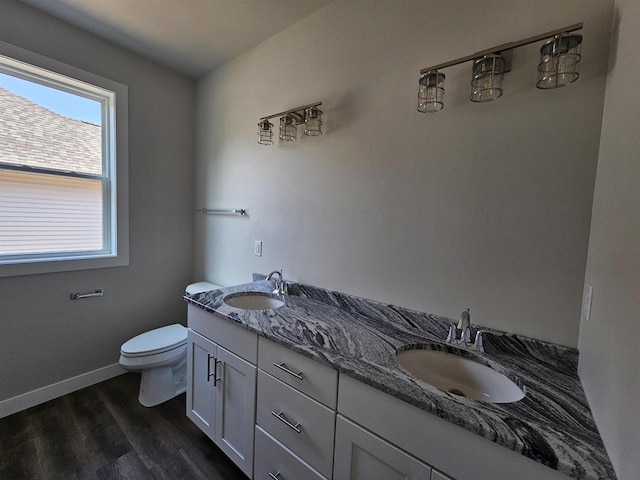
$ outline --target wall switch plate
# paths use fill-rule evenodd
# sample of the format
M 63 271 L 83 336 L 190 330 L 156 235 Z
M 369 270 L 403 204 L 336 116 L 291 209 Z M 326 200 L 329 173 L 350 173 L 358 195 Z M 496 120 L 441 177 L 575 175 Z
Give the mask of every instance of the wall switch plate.
M 256 240 L 254 244 L 254 255 L 257 256 L 261 257 L 262 255 L 262 241 L 260 241 Z
M 591 309 L 593 293 L 593 286 L 587 283 L 586 285 L 583 303 L 583 314 L 584 318 L 588 323 L 590 320 Z

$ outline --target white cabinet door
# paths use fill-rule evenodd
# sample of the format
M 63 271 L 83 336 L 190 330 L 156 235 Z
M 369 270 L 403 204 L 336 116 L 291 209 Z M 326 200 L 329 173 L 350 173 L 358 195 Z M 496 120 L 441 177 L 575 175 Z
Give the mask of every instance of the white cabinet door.
M 336 436 L 333 480 L 431 480 L 431 468 L 387 442 L 351 422 L 338 414 L 336 426 Z
M 187 348 L 187 377 L 186 414 L 203 432 L 213 440 L 215 436 L 215 396 L 213 374 L 216 367 L 215 361 L 218 345 L 189 329 Z
M 256 366 L 255 366 L 193 331 L 189 329 L 187 350 L 188 354 L 187 371 L 187 416 L 251 479 L 253 467 L 256 377 Z
M 215 442 L 222 451 L 251 479 L 253 471 L 254 434 L 255 412 L 256 378 L 256 367 L 225 349 L 218 346 L 216 358 L 218 362 L 217 370 L 215 415 L 216 419 Z

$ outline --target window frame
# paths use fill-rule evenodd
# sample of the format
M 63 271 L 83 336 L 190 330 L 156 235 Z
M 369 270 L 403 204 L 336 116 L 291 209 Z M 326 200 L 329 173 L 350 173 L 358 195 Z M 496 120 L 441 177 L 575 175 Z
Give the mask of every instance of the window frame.
M 0 163 L 2 170 L 55 175 L 77 178 L 101 179 L 103 187 L 103 250 L 30 254 L 0 255 L 0 277 L 124 266 L 129 265 L 128 169 L 128 89 L 125 85 L 4 42 L 0 42 L 1 72 L 84 97 L 103 103 L 102 115 L 102 138 L 102 175 L 96 175 L 43 168 Z

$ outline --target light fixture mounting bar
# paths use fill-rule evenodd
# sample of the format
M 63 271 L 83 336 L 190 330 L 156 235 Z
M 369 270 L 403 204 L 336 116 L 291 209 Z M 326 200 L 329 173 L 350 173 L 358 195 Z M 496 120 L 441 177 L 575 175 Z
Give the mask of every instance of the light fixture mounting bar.
M 260 118 L 260 120 L 266 120 L 277 117 L 280 117 L 287 114 L 296 113 L 302 112 L 303 114 L 305 109 L 322 105 L 322 102 L 317 102 L 311 104 L 305 105 L 298 107 L 282 112 L 263 117 Z
M 582 22 L 554 30 L 530 37 L 514 42 L 510 42 L 477 52 L 467 56 L 458 59 L 421 69 L 419 74 L 424 74 L 430 71 L 437 70 L 474 60 L 490 54 L 507 51 L 546 39 L 562 33 L 566 33 L 576 31 L 583 28 L 583 22 Z

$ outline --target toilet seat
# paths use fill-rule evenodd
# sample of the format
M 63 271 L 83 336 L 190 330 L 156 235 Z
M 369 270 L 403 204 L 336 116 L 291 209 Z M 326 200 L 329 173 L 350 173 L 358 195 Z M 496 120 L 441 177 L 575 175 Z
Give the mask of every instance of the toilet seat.
M 128 358 L 143 357 L 161 354 L 178 348 L 185 345 L 187 341 L 187 329 L 183 326 L 179 324 L 173 324 L 146 332 L 132 338 L 123 344 L 121 348 L 121 355 Z

